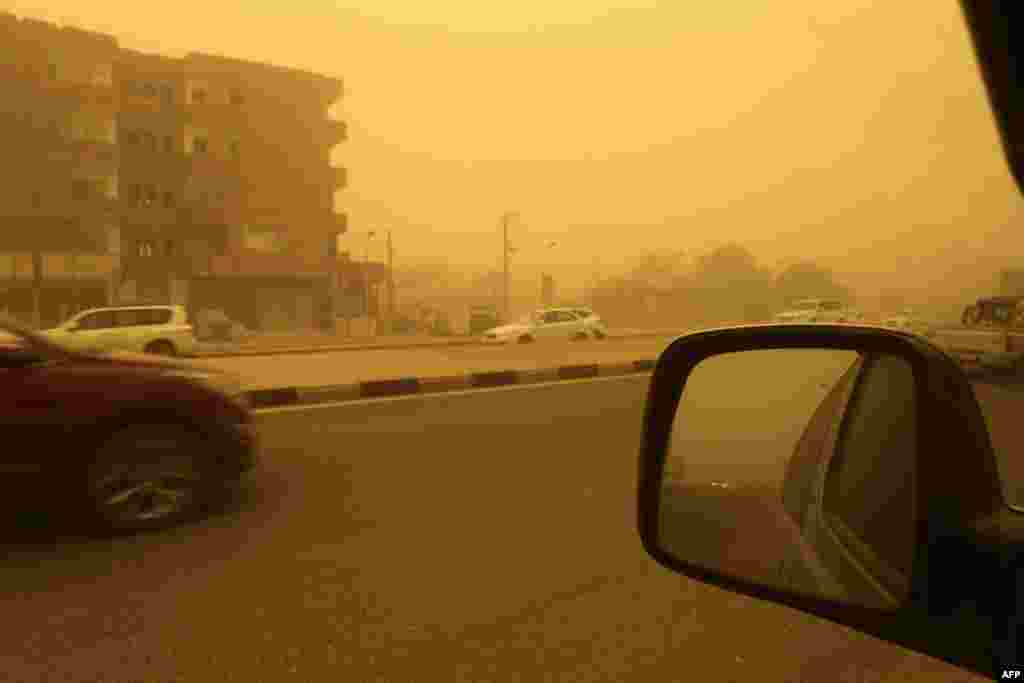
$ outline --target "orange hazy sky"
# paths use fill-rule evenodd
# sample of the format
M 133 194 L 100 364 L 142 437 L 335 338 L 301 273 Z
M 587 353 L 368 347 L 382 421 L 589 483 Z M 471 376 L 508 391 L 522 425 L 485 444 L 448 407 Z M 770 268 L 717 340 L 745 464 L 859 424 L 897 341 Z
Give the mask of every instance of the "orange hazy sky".
M 606 272 L 653 249 L 700 249 L 729 240 L 744 242 L 767 264 L 810 256 L 841 271 L 902 273 L 909 259 L 945 253 L 953 240 L 975 255 L 1024 260 L 1024 241 L 1010 225 L 1020 216 L 1020 201 L 1007 172 L 956 1 L 896 2 L 878 0 L 688 2 L 579 0 L 470 3 L 463 0 L 374 0 L 361 6 L 323 0 L 143 3 L 103 0 L 13 1 L 5 5 L 15 13 L 112 33 L 127 47 L 171 54 L 200 50 L 312 70 L 345 79 L 349 91 L 336 114 L 350 121 L 350 140 L 337 148 L 334 159 L 350 167 L 351 186 L 338 196 L 338 206 L 350 211 L 354 233 L 390 226 L 400 261 L 448 261 L 481 269 L 500 263 L 499 213 L 514 208 L 522 214 L 513 231 L 518 273 L 552 269 L 570 280 L 585 276 L 596 260 Z

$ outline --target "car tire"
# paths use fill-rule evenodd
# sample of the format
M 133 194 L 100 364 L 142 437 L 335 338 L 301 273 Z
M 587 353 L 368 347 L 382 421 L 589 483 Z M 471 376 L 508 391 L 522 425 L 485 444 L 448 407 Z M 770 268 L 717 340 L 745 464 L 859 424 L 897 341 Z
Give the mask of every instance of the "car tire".
M 145 347 L 144 352 L 152 354 L 166 356 L 176 356 L 177 354 L 176 350 L 173 344 L 166 340 L 159 340 L 148 343 Z
M 598 340 L 602 340 L 606 338 L 606 334 L 598 330 L 594 330 L 593 332 L 594 338 Z
M 531 343 L 535 341 L 532 336 L 528 334 L 524 334 L 517 339 L 518 343 L 523 344 Z
M 105 532 L 128 533 L 169 528 L 197 518 L 212 499 L 216 478 L 203 456 L 207 449 L 202 437 L 182 425 L 142 425 L 125 428 L 112 436 L 99 450 L 97 457 L 88 469 L 85 484 L 86 500 L 94 526 Z

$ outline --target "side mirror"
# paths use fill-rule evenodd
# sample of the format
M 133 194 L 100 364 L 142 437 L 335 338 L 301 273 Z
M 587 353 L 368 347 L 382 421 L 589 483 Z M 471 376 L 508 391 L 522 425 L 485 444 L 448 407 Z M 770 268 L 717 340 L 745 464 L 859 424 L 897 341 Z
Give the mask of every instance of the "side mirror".
M 760 325 L 706 331 L 678 338 L 660 356 L 648 392 L 640 457 L 638 508 L 639 533 L 646 552 L 662 565 L 687 576 L 744 594 L 793 607 L 974 670 L 989 673 L 995 662 L 1013 667 L 1016 645 L 1002 636 L 1016 617 L 1016 603 L 1008 610 L 1005 595 L 1024 595 L 1005 559 L 1024 544 L 1024 520 L 1005 505 L 985 423 L 970 385 L 953 360 L 921 337 L 898 331 L 842 325 Z

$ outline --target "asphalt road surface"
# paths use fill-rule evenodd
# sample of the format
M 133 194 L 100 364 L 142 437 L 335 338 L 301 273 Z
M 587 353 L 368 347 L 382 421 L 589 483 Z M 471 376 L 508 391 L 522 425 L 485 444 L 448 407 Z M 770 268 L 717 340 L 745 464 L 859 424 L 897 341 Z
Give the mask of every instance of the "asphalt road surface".
M 251 389 L 286 386 L 316 386 L 412 376 L 442 376 L 497 370 L 526 370 L 573 364 L 610 363 L 657 357 L 670 342 L 670 338 L 574 342 L 551 340 L 529 344 L 490 346 L 439 347 L 423 349 L 344 351 L 339 352 L 224 358 L 205 358 L 195 362 L 228 370 L 242 377 L 247 387 Z
M 0 562 L 0 596 L 5 646 L 0 649 L 0 681 L 245 681 L 418 681 L 943 681 L 985 680 L 940 662 L 782 607 L 741 597 L 674 575 L 647 559 L 633 529 L 636 459 L 646 375 L 272 411 L 259 417 L 265 448 L 262 468 L 232 504 L 206 522 L 168 532 L 107 541 L 39 534 L 7 546 Z

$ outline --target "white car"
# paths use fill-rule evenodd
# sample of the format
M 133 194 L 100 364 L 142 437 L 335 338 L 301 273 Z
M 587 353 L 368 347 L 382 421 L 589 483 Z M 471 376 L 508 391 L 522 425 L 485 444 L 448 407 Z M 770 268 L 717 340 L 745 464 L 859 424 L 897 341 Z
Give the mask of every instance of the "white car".
M 172 356 L 192 353 L 195 349 L 196 341 L 193 328 L 189 322 L 186 307 L 178 305 L 143 305 L 88 309 L 78 313 L 60 325 L 42 332 L 46 336 L 61 345 L 78 350 L 94 352 L 122 351 L 141 352 Z
M 883 317 L 881 322 L 882 326 L 917 332 L 928 332 L 932 326 L 911 309 L 904 309 L 898 313 Z
M 854 310 L 847 308 L 841 301 L 834 299 L 807 299 L 795 302 L 792 308 L 788 310 L 775 315 L 774 321 L 778 323 L 821 322 L 850 322 L 862 320 L 864 315 Z
M 578 307 L 571 310 L 583 319 L 587 326 L 588 330 L 595 339 L 602 339 L 607 337 L 608 331 L 604 321 L 588 307 Z
M 585 309 L 567 308 L 540 309 L 525 317 L 517 323 L 497 327 L 483 332 L 483 340 L 488 343 L 527 343 L 547 339 L 583 340 L 593 338 L 601 338 L 607 335 L 607 331 L 600 319 L 591 313 L 592 319 L 579 312 Z

